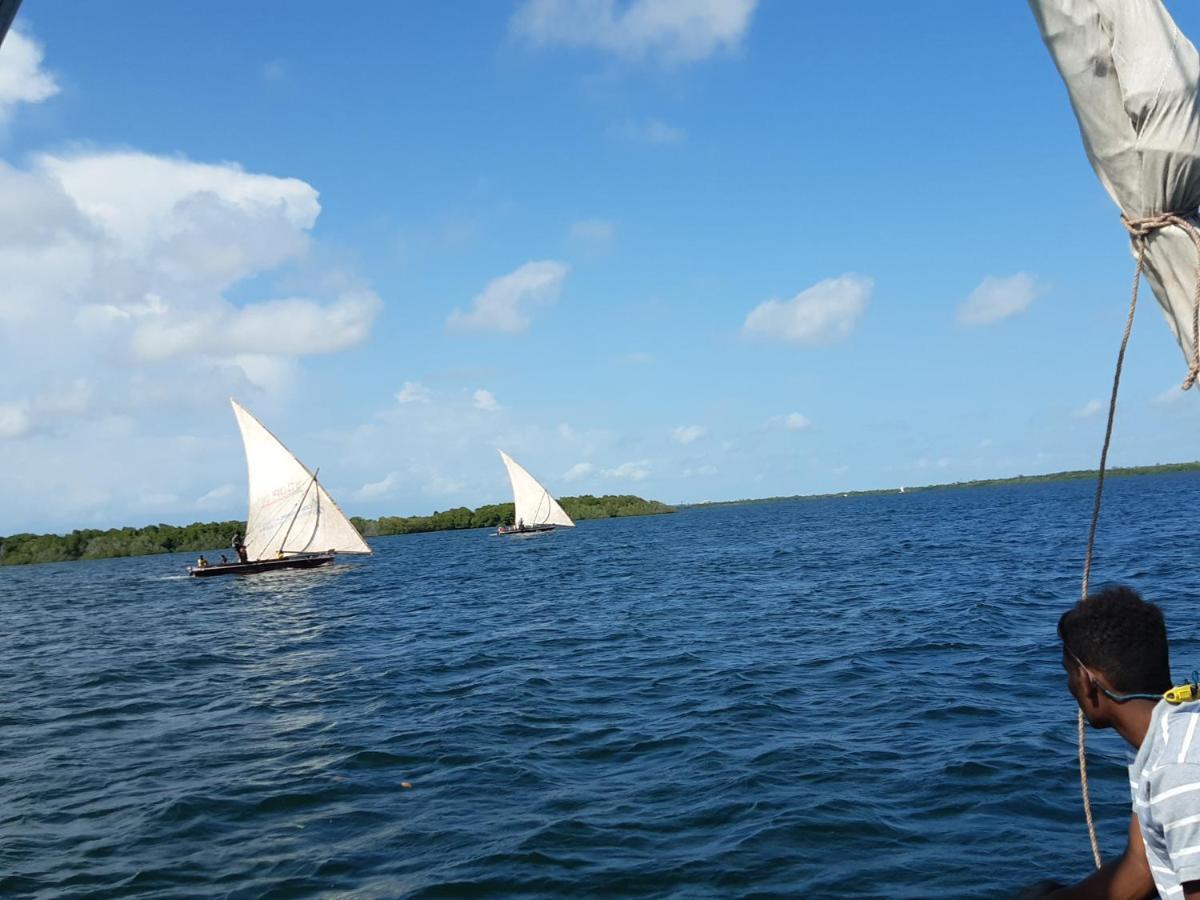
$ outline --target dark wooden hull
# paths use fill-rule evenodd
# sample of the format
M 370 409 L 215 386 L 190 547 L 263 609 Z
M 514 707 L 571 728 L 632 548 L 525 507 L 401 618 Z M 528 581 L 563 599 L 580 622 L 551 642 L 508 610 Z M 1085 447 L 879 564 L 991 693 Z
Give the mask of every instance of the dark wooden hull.
M 497 535 L 503 535 L 526 534 L 552 531 L 557 526 L 546 524 L 540 524 L 538 525 L 526 525 L 522 526 L 510 525 L 500 525 L 497 530 Z
M 189 566 L 188 572 L 191 577 L 211 577 L 225 575 L 248 575 L 284 569 L 308 569 L 323 566 L 332 562 L 336 556 L 332 553 L 322 553 L 287 557 L 282 559 L 253 561 L 244 563 L 234 563 L 211 565 L 203 567 Z

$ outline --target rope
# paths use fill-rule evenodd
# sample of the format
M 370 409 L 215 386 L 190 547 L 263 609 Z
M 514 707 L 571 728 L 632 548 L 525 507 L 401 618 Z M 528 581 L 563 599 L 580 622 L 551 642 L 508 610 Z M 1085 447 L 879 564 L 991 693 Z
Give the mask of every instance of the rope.
M 1200 376 L 1200 230 L 1184 217 L 1173 213 L 1165 213 L 1133 220 L 1122 215 L 1122 221 L 1136 247 L 1137 262 L 1133 279 L 1129 312 L 1116 363 L 1104 440 L 1100 459 L 1093 511 L 1088 537 L 1081 587 L 1082 600 L 1087 600 L 1096 532 L 1099 519 L 1108 451 L 1110 446 L 1122 368 L 1136 308 L 1141 277 L 1143 273 L 1148 239 L 1159 230 L 1171 226 L 1179 227 L 1191 238 L 1197 252 L 1197 271 L 1193 302 L 1192 329 L 1192 357 L 1187 376 L 1181 386 L 1184 391 L 1191 388 Z M 1096 867 L 1100 868 L 1102 861 L 1091 807 L 1085 748 L 1085 717 L 1081 707 L 1077 718 L 1079 767 L 1082 797 L 1092 853 Z

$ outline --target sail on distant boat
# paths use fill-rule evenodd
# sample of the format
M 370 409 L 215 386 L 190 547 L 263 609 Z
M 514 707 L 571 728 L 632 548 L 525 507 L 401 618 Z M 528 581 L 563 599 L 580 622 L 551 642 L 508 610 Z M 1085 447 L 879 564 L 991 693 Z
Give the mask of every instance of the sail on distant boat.
M 526 470 L 502 450 L 498 450 L 507 470 L 512 488 L 514 500 L 514 524 L 510 526 L 499 526 L 497 534 L 505 534 L 549 531 L 556 527 L 574 527 L 575 523 L 549 492 Z
M 247 574 L 279 568 L 310 568 L 331 562 L 336 554 L 371 554 L 371 550 L 353 525 L 318 481 L 317 473 L 309 471 L 279 440 L 248 411 L 231 399 L 231 403 L 242 436 L 248 469 L 249 504 L 244 544 L 247 561 L 222 565 L 197 566 L 189 569 L 191 575 Z

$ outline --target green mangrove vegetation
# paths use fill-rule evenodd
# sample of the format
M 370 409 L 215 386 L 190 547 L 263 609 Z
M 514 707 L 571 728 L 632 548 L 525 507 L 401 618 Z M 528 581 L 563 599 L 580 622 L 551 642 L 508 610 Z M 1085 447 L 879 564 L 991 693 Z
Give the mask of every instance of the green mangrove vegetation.
M 161 524 L 138 528 L 128 527 L 105 530 L 83 529 L 65 535 L 45 534 L 19 534 L 0 538 L 0 565 L 12 565 L 120 557 L 177 552 L 221 552 L 230 546 L 234 533 L 244 532 L 245 522 L 235 520 L 215 523 L 195 523 L 185 526 Z M 512 523 L 514 506 L 510 503 L 484 505 L 474 510 L 461 507 L 424 516 L 398 517 L 389 516 L 376 519 L 351 518 L 356 527 L 367 537 L 454 529 L 488 527 Z M 662 503 L 629 495 L 584 496 L 559 498 L 561 505 L 576 520 L 672 513 L 673 508 Z
M 514 505 L 510 502 L 482 506 L 472 510 L 466 507 L 459 507 L 425 516 L 401 517 L 383 517 L 376 519 L 351 518 L 354 524 L 365 537 L 470 528 L 491 527 L 513 523 Z M 565 511 L 576 521 L 592 519 L 659 514 L 673 512 L 674 508 L 660 502 L 629 495 L 607 495 L 601 496 L 583 495 L 557 498 Z

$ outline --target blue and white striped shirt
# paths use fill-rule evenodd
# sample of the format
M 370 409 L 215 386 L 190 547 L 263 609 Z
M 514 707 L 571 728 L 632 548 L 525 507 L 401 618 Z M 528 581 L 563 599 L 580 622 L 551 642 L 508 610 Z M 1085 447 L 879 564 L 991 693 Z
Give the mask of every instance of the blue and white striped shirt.
M 1147 734 L 1129 769 L 1134 812 L 1138 818 L 1151 872 L 1160 896 L 1172 900 L 1183 897 L 1182 883 L 1200 879 L 1200 723 L 1200 702 L 1171 705 L 1162 700 L 1154 709 Z

